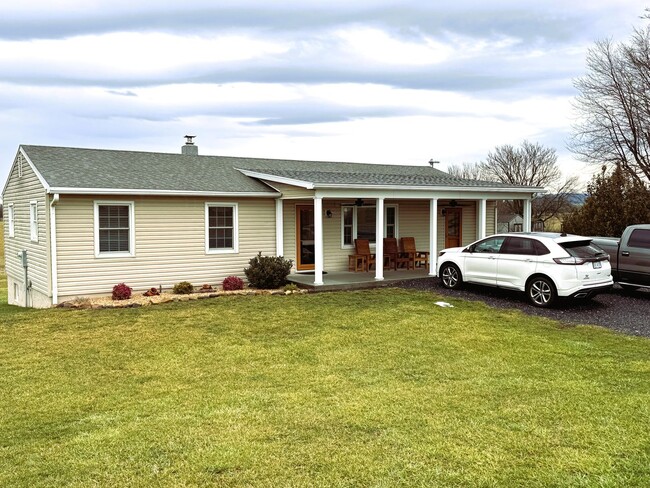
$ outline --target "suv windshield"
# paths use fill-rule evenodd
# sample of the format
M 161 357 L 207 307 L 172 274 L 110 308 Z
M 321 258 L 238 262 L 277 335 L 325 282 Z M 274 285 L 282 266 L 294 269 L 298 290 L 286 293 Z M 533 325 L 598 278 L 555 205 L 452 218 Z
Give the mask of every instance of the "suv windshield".
M 598 246 L 590 241 L 592 240 L 586 240 L 582 241 L 572 241 L 560 243 L 558 244 L 568 252 L 570 256 L 588 259 L 606 259 L 608 255 Z

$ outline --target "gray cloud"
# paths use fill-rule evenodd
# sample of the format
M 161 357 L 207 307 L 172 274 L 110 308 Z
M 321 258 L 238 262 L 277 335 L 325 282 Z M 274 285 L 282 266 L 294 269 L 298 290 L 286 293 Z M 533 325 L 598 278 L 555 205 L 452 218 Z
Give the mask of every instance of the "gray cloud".
M 363 3 L 351 2 L 347 5 L 333 3 L 324 7 L 302 2 L 279 4 L 275 1 L 272 8 L 267 2 L 237 6 L 220 4 L 188 8 L 183 4 L 144 6 L 140 5 L 102 10 L 89 8 L 77 11 L 34 11 L 27 15 L 12 15 L 11 11 L 5 12 L 0 20 L 0 38 L 16 40 L 33 39 L 58 39 L 78 35 L 125 31 L 145 32 L 150 31 L 176 32 L 182 34 L 200 34 L 220 32 L 224 30 L 263 30 L 279 35 L 293 33 L 307 33 L 352 24 L 375 25 L 393 29 L 398 35 L 409 37 L 423 33 L 434 36 L 449 31 L 470 36 L 508 35 L 531 42 L 542 38 L 552 42 L 561 42 L 589 35 L 589 26 L 594 24 L 592 15 L 602 15 L 602 10 L 594 13 L 574 7 L 554 11 L 547 6 L 526 5 L 523 9 L 520 2 L 491 3 L 482 5 L 471 1 L 458 1 L 452 6 L 414 0 L 386 6 L 370 6 Z

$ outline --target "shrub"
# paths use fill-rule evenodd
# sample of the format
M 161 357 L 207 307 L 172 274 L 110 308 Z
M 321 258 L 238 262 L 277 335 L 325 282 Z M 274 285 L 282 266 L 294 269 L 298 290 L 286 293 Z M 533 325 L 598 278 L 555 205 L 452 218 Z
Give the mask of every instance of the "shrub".
M 213 287 L 209 284 L 203 284 L 199 291 L 202 292 L 208 292 L 213 291 Z
M 128 286 L 124 283 L 119 283 L 113 287 L 112 294 L 112 300 L 125 300 L 131 298 L 132 292 L 132 288 Z
M 277 257 L 271 256 L 262 256 L 261 252 L 249 261 L 249 267 L 244 270 L 245 274 L 251 286 L 260 289 L 273 289 L 278 288 L 285 284 L 292 265 L 292 261 L 285 259 L 281 256 Z
M 222 287 L 224 291 L 242 290 L 244 287 L 244 283 L 242 279 L 238 277 L 234 276 L 229 276 L 225 278 L 222 284 Z
M 290 283 L 290 284 L 285 285 L 284 290 L 286 292 L 295 292 L 299 291 L 299 287 L 294 283 Z
M 193 285 L 189 282 L 185 281 L 178 283 L 174 285 L 173 289 L 173 293 L 176 294 L 188 294 L 193 293 L 194 289 Z

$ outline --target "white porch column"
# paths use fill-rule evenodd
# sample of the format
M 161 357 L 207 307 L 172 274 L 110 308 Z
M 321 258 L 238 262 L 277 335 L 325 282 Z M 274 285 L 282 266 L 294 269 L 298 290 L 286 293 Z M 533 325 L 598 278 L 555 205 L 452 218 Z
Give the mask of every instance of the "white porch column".
M 315 256 L 315 272 L 314 285 L 323 285 L 323 226 L 322 197 L 314 197 L 314 234 Z
M 376 203 L 376 240 L 375 259 L 376 257 L 375 265 L 376 271 L 375 280 L 384 280 L 383 271 L 383 263 L 384 261 L 383 256 L 384 220 L 384 198 L 377 198 Z
M 276 233 L 276 256 L 284 256 L 283 237 L 283 201 L 278 198 L 275 202 Z
M 486 210 L 487 206 L 486 203 L 486 199 L 479 199 L 478 202 L 478 219 L 477 239 L 483 239 L 486 235 Z
M 436 276 L 437 258 L 437 239 L 438 221 L 437 217 L 438 207 L 438 198 L 430 199 L 430 229 L 429 238 L 430 244 L 429 253 L 429 276 Z
M 531 232 L 532 210 L 532 203 L 530 198 L 528 198 L 523 201 L 523 232 Z

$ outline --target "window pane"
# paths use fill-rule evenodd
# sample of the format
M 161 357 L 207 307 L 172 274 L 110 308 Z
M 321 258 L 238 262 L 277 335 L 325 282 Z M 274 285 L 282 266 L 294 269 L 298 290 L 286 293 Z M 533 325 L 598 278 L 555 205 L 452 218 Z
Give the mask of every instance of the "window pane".
M 395 223 L 396 211 L 395 207 L 386 207 L 386 222 L 387 226 L 393 226 Z
M 129 252 L 130 248 L 129 205 L 100 205 L 98 209 L 99 223 L 99 252 Z
M 357 238 L 362 239 L 367 239 L 371 242 L 376 242 L 376 233 L 375 229 L 376 221 L 376 212 L 374 207 L 357 207 Z
M 343 230 L 344 234 L 343 244 L 347 245 L 351 245 L 353 241 L 352 234 L 352 226 L 345 226 Z
M 212 206 L 208 208 L 208 249 L 234 249 L 234 207 L 228 206 Z
M 642 229 L 635 229 L 632 233 L 629 239 L 628 245 L 632 247 L 645 248 L 650 248 L 650 231 Z
M 348 207 L 343 207 L 343 219 L 344 225 L 348 226 L 346 225 L 352 226 L 353 224 L 353 207 L 347 206 Z

